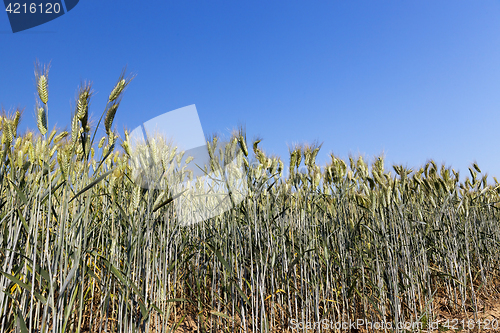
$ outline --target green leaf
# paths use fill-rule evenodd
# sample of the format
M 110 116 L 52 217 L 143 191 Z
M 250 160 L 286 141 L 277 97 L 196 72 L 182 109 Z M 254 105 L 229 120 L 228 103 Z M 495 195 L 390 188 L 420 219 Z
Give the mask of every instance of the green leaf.
M 49 275 L 47 271 L 41 268 L 39 264 L 35 264 L 35 268 L 36 272 L 37 273 L 48 282 L 50 281 L 50 279 Z M 30 265 L 27 265 L 28 269 L 32 271 L 32 269 Z M 28 259 L 31 263 L 32 261 Z
M 100 279 L 87 265 L 87 269 L 86 272 L 98 283 L 100 283 L 101 280 Z
M 115 267 L 109 262 L 106 259 L 107 264 L 108 264 L 111 271 L 118 279 L 123 285 L 128 287 L 127 281 L 125 279 L 119 270 Z
M 74 287 L 70 302 L 67 306 L 65 310 L 64 321 L 63 326 L 63 330 L 61 331 L 65 332 L 66 330 L 67 323 L 73 307 L 74 301 L 75 301 L 78 290 L 78 286 L 80 286 L 78 284 Z
M 127 288 L 131 288 L 139 298 L 139 304 L 142 313 L 145 318 L 148 316 L 150 311 L 147 310 L 145 305 L 144 303 L 144 299 L 141 292 L 137 286 L 129 279 L 122 274 L 116 267 L 107 260 L 105 258 L 101 257 L 102 260 L 106 263 L 113 274 L 122 284 L 124 286 Z
M 74 260 L 73 265 L 74 265 L 70 271 L 65 279 L 63 284 L 60 290 L 59 291 L 59 299 L 62 297 L 65 290 L 68 285 L 79 267 L 79 262 L 80 260 L 79 259 L 75 261 Z
M 107 153 L 102 159 L 97 167 L 95 171 L 96 172 L 107 158 L 113 151 L 114 147 L 115 144 L 113 143 L 110 147 L 108 152 Z M 97 132 L 97 127 L 96 130 Z
M 29 230 L 29 227 L 19 208 L 17 209 L 18 217 L 19 217 L 21 221 L 23 226 L 28 234 Z
M 214 252 L 221 263 L 226 269 L 231 276 L 233 275 L 232 269 L 231 268 L 227 262 L 223 257 L 221 253 L 219 251 L 209 244 L 207 244 L 212 250 Z
M 91 188 L 101 181 L 114 171 L 114 167 L 113 169 L 107 172 L 96 179 L 91 183 L 84 188 L 75 195 L 69 202 L 73 201 L 76 198 L 80 195 L 87 191 L 87 190 Z
M 57 181 L 58 181 L 61 176 L 61 174 L 60 173 L 52 183 L 51 188 L 52 189 L 48 189 L 40 196 L 41 200 L 40 198 L 42 204 L 48 199 L 49 193 L 54 194 L 62 185 L 66 183 L 66 181 L 63 181 L 56 186 Z
M 20 198 L 23 202 L 24 204 L 28 204 L 28 201 L 24 193 L 16 186 L 14 182 L 12 182 L 9 178 L 9 180 L 18 194 Z
M 213 315 L 220 317 L 221 317 L 230 321 L 234 321 L 234 319 L 233 319 L 227 315 L 216 311 L 211 311 L 210 313 Z
M 28 330 L 24 319 L 20 310 L 18 308 L 18 313 L 17 317 L 18 321 L 18 325 L 21 331 L 21 333 L 28 333 Z
M 184 302 L 189 301 L 183 298 L 172 298 L 174 299 L 169 299 L 164 302 Z
M 241 296 L 247 305 L 249 306 L 251 305 L 250 302 L 248 298 L 244 293 L 240 287 L 235 283 L 234 285 L 236 288 L 238 292 Z
M 151 304 L 151 307 L 155 309 L 159 314 L 163 316 L 164 313 L 163 312 L 159 307 L 154 304 Z
M 294 270 L 292 270 L 294 266 L 298 263 L 301 258 L 301 257 L 299 254 L 291 263 L 288 269 L 288 277 L 290 277 L 290 276 L 293 271 Z
M 149 313 L 149 312 L 146 308 L 143 301 L 139 298 L 138 302 L 139 304 L 142 316 L 143 317 L 141 321 L 144 322 L 148 319 Z
M 187 191 L 188 190 L 186 190 L 179 193 L 173 197 L 168 199 L 153 209 L 153 213 L 155 212 L 162 207 L 168 204 L 183 194 L 183 193 Z
M 0 273 L 6 277 L 14 283 L 18 285 L 27 291 L 31 293 L 32 286 L 31 283 L 25 283 L 20 280 L 14 276 L 2 271 L 0 271 Z M 34 296 L 40 301 L 44 304 L 46 303 L 46 299 L 43 296 L 36 292 L 33 292 Z
M 40 274 L 48 283 L 50 280 L 49 275 L 47 271 L 41 268 L 39 264 L 36 264 L 35 267 L 37 273 Z M 10 251 L 11 252 L 22 257 L 26 260 L 31 264 L 33 263 L 33 260 L 18 252 L 14 251 L 10 249 L 4 248 L 0 248 L 0 250 Z M 30 265 L 27 265 L 28 270 L 32 273 L 32 269 Z
M 170 333 L 172 333 L 176 331 L 178 327 L 182 324 L 185 319 L 187 315 L 186 313 L 180 320 L 181 321 L 177 322 L 174 326 L 172 326 L 169 332 Z

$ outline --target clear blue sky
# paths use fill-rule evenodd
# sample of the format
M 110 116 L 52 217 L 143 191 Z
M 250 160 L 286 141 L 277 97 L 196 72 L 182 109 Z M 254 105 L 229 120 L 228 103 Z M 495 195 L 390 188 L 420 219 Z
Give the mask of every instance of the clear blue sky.
M 178 1 L 100 1 L 82 0 L 72 11 L 55 20 L 24 32 L 12 34 L 6 13 L 0 15 L 0 103 L 7 110 L 20 106 L 26 108 L 20 129 L 36 128 L 34 113 L 35 94 L 33 64 L 37 58 L 43 63 L 51 62 L 49 81 L 49 124 L 68 128 L 77 87 L 85 79 L 93 81 L 95 93 L 90 111 L 94 119 L 99 117 L 106 103 L 106 99 L 124 66 L 137 75 L 128 87 L 115 119 L 115 126 L 122 132 L 124 127 L 131 129 L 162 113 L 192 104 L 196 105 L 205 134 L 226 133 L 244 123 L 250 139 L 260 135 L 265 152 L 288 158 L 288 145 L 301 142 L 324 142 L 317 161 L 324 163 L 331 151 L 342 158 L 362 153 L 367 159 L 384 152 L 387 166 L 395 162 L 417 168 L 431 158 L 460 170 L 463 176 L 473 161 L 492 176 L 500 176 L 500 64 L 500 1 L 370 1 L 233 1 L 182 0 Z

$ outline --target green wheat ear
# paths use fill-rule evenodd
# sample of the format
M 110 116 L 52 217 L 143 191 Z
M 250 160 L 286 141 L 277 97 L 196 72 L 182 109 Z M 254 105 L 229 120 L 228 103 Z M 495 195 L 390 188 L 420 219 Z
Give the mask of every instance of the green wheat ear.
M 21 112 L 18 110 L 16 110 L 16 111 L 13 123 L 15 128 L 17 129 L 21 116 Z
M 47 120 L 45 110 L 43 107 L 39 107 L 38 110 L 37 125 L 39 130 L 42 135 L 45 135 L 47 132 Z
M 90 103 L 90 99 L 93 93 L 91 89 L 92 85 L 90 82 L 84 82 L 79 89 L 78 98 L 76 102 L 76 114 L 82 125 L 84 131 L 87 131 L 88 113 L 88 108 Z
M 79 115 L 75 114 L 72 120 L 71 129 L 71 140 L 73 144 L 77 141 L 79 134 L 79 129 L 80 129 L 78 121 L 78 116 Z
M 242 150 L 245 156 L 248 156 L 248 151 L 246 143 L 246 141 L 243 135 L 240 135 L 238 138 L 238 140 L 240 144 Z
M 35 73 L 36 83 L 38 95 L 43 104 L 47 105 L 48 99 L 48 74 L 50 65 L 46 66 L 44 64 L 43 68 L 38 61 L 35 64 Z
M 298 147 L 296 150 L 296 167 L 299 168 L 302 160 L 302 152 L 301 147 Z
M 125 79 L 121 79 L 115 86 L 110 94 L 109 98 L 109 102 L 112 102 L 116 100 L 123 90 L 125 86 L 126 83 Z
M 84 98 L 80 98 L 77 103 L 77 115 L 80 121 L 81 120 L 86 116 L 88 110 L 88 106 L 85 99 Z
M 111 128 L 117 109 L 119 105 L 119 103 L 114 103 L 108 110 L 106 114 L 104 123 L 105 125 L 106 133 L 109 135 Z
M 6 119 L 5 118 L 3 124 L 2 139 L 2 143 L 8 145 L 12 142 L 13 138 L 13 134 L 10 121 L 9 121 Z
M 118 99 L 128 84 L 132 81 L 135 76 L 134 75 L 128 76 L 126 79 L 125 76 L 126 68 L 123 68 L 122 72 L 115 86 L 111 92 L 109 96 L 109 103 L 111 103 Z
M 98 144 L 98 148 L 101 149 L 103 146 L 106 139 L 106 137 L 102 137 L 99 142 Z
M 57 134 L 54 138 L 54 143 L 56 144 L 58 143 L 63 139 L 69 135 L 70 134 L 66 131 L 62 131 L 61 133 Z
M 37 87 L 39 96 L 41 101 L 45 104 L 47 104 L 48 100 L 48 84 L 47 79 L 45 75 L 41 75 L 39 78 Z

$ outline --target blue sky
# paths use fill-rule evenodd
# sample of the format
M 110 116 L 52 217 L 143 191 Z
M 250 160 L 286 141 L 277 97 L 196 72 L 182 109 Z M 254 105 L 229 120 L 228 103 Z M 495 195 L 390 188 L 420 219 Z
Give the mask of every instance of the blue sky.
M 95 93 L 89 112 L 97 122 L 105 106 L 106 100 L 124 65 L 137 76 L 128 87 L 115 119 L 115 126 L 121 133 L 125 127 L 131 129 L 167 111 L 195 104 L 205 133 L 227 134 L 239 125 L 245 125 L 249 139 L 260 136 L 265 151 L 288 159 L 288 145 L 304 142 L 324 142 L 317 161 L 324 164 L 331 152 L 340 157 L 362 154 L 369 159 L 382 153 L 386 156 L 386 167 L 393 163 L 416 167 L 431 159 L 459 169 L 464 176 L 470 163 L 477 161 L 482 170 L 493 176 L 500 176 L 500 42 L 500 2 L 496 1 L 294 1 L 208 1 L 196 0 L 139 2 L 135 1 L 100 1 L 82 0 L 72 11 L 46 24 L 15 34 L 11 32 L 6 13 L 0 15 L 0 104 L 8 111 L 18 106 L 27 107 L 19 129 L 36 128 L 34 113 L 35 93 L 33 63 L 37 58 L 43 63 L 51 62 L 49 77 L 49 126 L 68 127 L 78 85 L 84 80 L 92 80 Z

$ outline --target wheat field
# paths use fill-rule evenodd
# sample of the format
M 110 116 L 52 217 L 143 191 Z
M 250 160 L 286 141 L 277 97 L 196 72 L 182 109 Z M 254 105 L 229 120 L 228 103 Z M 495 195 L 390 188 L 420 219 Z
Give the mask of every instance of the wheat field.
M 85 83 L 79 88 L 69 132 L 49 128 L 49 67 L 37 64 L 35 71 L 38 101 L 36 106 L 38 133 L 17 134 L 22 111 L 4 112 L 1 117 L 0 208 L 0 332 L 254 332 L 329 331 L 321 327 L 293 327 L 293 323 L 346 322 L 361 319 L 376 322 L 393 322 L 393 332 L 416 331 L 398 327 L 398 323 L 421 322 L 420 331 L 433 331 L 432 323 L 444 318 L 484 319 L 488 304 L 498 299 L 500 256 L 500 182 L 490 179 L 473 163 L 464 182 L 455 170 L 429 161 L 421 168 L 410 169 L 397 165 L 387 168 L 381 156 L 368 165 L 360 156 L 345 161 L 333 155 L 326 166 L 320 167 L 315 161 L 321 145 L 300 145 L 292 148 L 287 163 L 277 157 L 267 156 L 257 141 L 248 143 L 243 129 L 235 131 L 222 153 L 216 154 L 217 136 L 207 141 L 212 160 L 205 170 L 215 169 L 226 151 L 241 153 L 248 195 L 222 214 L 188 226 L 180 223 L 166 176 L 162 188 L 144 188 L 132 176 L 133 154 L 127 131 L 122 139 L 112 125 L 126 87 L 134 78 L 122 71 L 100 118 L 93 127 L 89 119 L 89 106 L 93 93 L 91 83 Z M 162 173 L 179 176 L 168 167 L 175 155 L 162 152 L 159 143 L 150 156 L 163 168 Z M 106 135 L 96 137 L 103 122 Z

